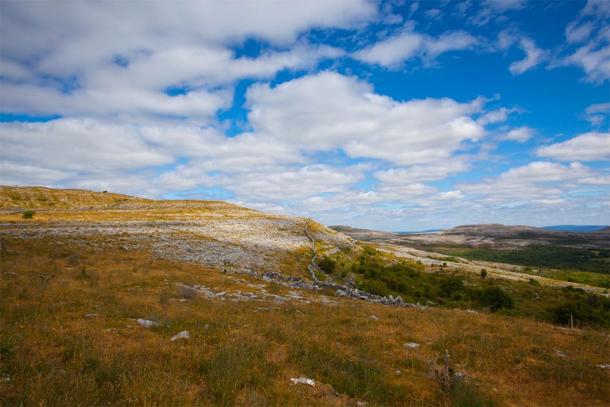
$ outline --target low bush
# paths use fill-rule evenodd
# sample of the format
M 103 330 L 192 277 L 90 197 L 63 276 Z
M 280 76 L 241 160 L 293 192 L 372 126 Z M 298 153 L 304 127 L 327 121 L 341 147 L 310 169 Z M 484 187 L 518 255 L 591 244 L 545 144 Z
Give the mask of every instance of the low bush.
M 589 296 L 570 300 L 549 309 L 550 316 L 553 321 L 558 324 L 568 325 L 572 323 L 580 325 L 610 326 L 610 299 L 597 296 Z
M 484 288 L 479 294 L 478 297 L 479 302 L 484 306 L 489 307 L 492 312 L 498 311 L 503 308 L 509 309 L 514 307 L 514 300 L 506 293 L 500 288 L 495 286 Z
M 323 271 L 328 274 L 333 274 L 336 268 L 336 262 L 330 258 L 329 257 L 325 257 L 319 261 L 318 264 L 319 268 Z
M 22 218 L 25 219 L 31 219 L 34 217 L 35 213 L 35 211 L 31 210 L 26 210 L 22 212 Z

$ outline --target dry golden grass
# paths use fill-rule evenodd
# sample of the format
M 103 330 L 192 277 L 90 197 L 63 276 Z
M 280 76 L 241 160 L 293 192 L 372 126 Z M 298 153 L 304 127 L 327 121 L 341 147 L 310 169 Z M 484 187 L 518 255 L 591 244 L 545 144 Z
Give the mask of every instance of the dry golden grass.
M 222 218 L 226 219 L 255 217 L 262 218 L 274 218 L 272 216 L 221 201 L 153 200 L 112 193 L 95 192 L 83 190 L 55 189 L 40 187 L 16 187 L 0 186 L 0 221 L 7 222 L 22 222 L 21 210 L 28 209 L 35 210 L 34 219 L 29 221 L 117 221 L 140 220 L 162 220 L 166 221 L 181 220 L 197 220 L 209 218 Z
M 345 300 L 334 306 L 311 303 L 235 302 L 198 298 L 180 303 L 174 283 L 201 284 L 225 290 L 246 289 L 245 283 L 210 268 L 155 259 L 148 252 L 132 252 L 109 246 L 102 250 L 66 245 L 56 239 L 24 240 L 2 237 L 0 296 L 0 404 L 7 405 L 354 405 L 359 399 L 373 405 L 419 405 L 604 406 L 610 404 L 610 372 L 595 365 L 610 362 L 609 333 L 592 330 L 569 330 L 530 320 L 482 313 L 474 314 L 459 310 L 396 308 Z M 461 391 L 447 396 L 432 376 L 429 361 L 440 361 L 445 349 L 451 353 L 451 367 L 466 373 L 468 379 Z M 302 375 L 316 379 L 317 387 L 290 384 L 289 378 Z M 146 329 L 136 325 L 135 317 L 161 321 L 161 327 Z M 170 342 L 172 335 L 186 329 L 192 334 L 189 341 Z M 403 343 L 413 341 L 422 345 L 416 349 L 406 349 Z
M 63 208 L 86 207 L 92 207 L 101 208 L 130 202 L 137 203 L 150 202 L 152 201 L 120 194 L 110 193 L 101 193 L 84 190 L 70 189 L 54 189 L 42 187 L 18 187 L 0 186 L 0 207 L 7 208 L 51 208 L 56 209 Z

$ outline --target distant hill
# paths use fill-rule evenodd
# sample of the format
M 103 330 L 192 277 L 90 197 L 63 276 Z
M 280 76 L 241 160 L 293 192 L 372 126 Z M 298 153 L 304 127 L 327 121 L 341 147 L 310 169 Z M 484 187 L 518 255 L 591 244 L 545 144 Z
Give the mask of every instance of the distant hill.
M 556 236 L 565 233 L 541 228 L 523 225 L 482 224 L 475 224 L 473 225 L 463 225 L 448 229 L 444 231 L 445 234 L 475 236 L 481 236 L 497 238 L 525 238 L 548 237 Z
M 588 233 L 600 231 L 610 227 L 603 225 L 555 225 L 551 226 L 547 226 L 542 228 L 546 230 L 571 232 L 582 233 Z
M 440 232 L 444 230 L 442 229 L 426 229 L 428 230 L 412 231 L 402 231 L 396 232 L 397 234 L 402 235 L 418 234 L 427 233 L 431 233 Z

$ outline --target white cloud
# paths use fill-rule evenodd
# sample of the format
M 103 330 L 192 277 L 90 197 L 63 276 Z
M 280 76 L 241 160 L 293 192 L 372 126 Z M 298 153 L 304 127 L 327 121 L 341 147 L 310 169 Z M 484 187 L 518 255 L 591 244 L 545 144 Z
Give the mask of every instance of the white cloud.
M 596 104 L 591 105 L 586 108 L 584 118 L 590 123 L 594 126 L 599 126 L 603 123 L 605 119 L 607 119 L 610 114 L 610 102 L 606 103 L 602 103 Z
M 520 127 L 518 128 L 512 129 L 501 137 L 502 141 L 503 140 L 513 141 L 522 143 L 528 140 L 532 137 L 534 133 L 533 129 L 526 127 Z
M 172 156 L 147 143 L 139 132 L 137 127 L 116 125 L 85 119 L 64 119 L 43 123 L 0 123 L 0 139 L 2 146 L 0 153 L 0 159 L 24 165 L 35 163 L 37 167 L 70 172 L 99 172 L 125 170 L 167 164 L 173 161 Z
M 585 15 L 594 16 L 599 18 L 610 17 L 610 10 L 608 6 L 607 0 L 588 0 L 587 3 L 583 9 L 581 14 Z
M 469 18 L 469 22 L 476 25 L 485 25 L 491 22 L 494 18 L 498 19 L 497 16 L 510 11 L 523 9 L 527 5 L 527 0 L 486 0 L 482 2 L 479 12 L 475 15 Z
M 591 180 L 601 180 L 600 175 L 589 168 L 577 162 L 573 162 L 568 165 L 542 161 L 535 161 L 523 166 L 512 168 L 496 177 L 486 179 L 479 183 L 460 184 L 457 188 L 469 195 L 478 197 L 482 203 L 502 204 L 532 202 L 542 200 L 554 200 L 561 199 L 566 192 L 576 190 L 586 184 L 592 184 Z
M 501 108 L 487 112 L 480 117 L 476 122 L 484 126 L 488 124 L 493 124 L 506 121 L 510 113 L 514 112 L 514 109 Z
M 356 52 L 353 56 L 357 59 L 364 62 L 372 64 L 376 64 L 388 67 L 395 67 L 403 61 L 417 55 L 422 46 L 423 39 L 421 35 L 410 31 L 382 41 L 375 44 L 369 47 Z
M 223 175 L 214 183 L 236 193 L 239 198 L 252 200 L 275 201 L 301 199 L 323 193 L 334 193 L 347 191 L 350 186 L 362 179 L 362 169 L 357 166 L 336 168 L 325 165 L 309 165 L 298 168 L 278 168 L 274 171 L 258 171 L 254 170 L 236 175 L 231 174 Z
M 205 187 L 221 188 L 234 194 L 236 199 L 259 204 L 307 199 L 323 194 L 337 195 L 332 205 L 355 205 L 357 197 L 373 201 L 402 200 L 433 194 L 436 190 L 421 183 L 465 170 L 467 166 L 463 160 L 450 158 L 466 143 L 478 141 L 484 134 L 484 127 L 473 118 L 484 113 L 481 99 L 468 103 L 459 103 L 450 99 L 428 99 L 399 102 L 375 93 L 370 84 L 332 72 L 323 72 L 273 86 L 253 85 L 247 94 L 249 132 L 227 137 L 216 127 L 202 127 L 186 122 L 156 122 L 133 124 L 105 119 L 63 118 L 44 123 L 7 123 L 0 125 L 0 136 L 3 147 L 0 158 L 6 171 L 5 182 L 18 183 L 17 171 L 23 170 L 22 182 L 37 180 L 46 185 L 69 185 L 87 188 L 114 190 L 156 196 L 166 192 Z M 408 167 L 376 172 L 380 184 L 378 189 L 365 196 L 352 190 L 370 168 L 370 159 L 379 159 Z M 321 164 L 310 152 L 343 150 L 348 156 L 365 159 L 364 164 L 350 166 Z M 182 157 L 187 162 L 175 166 Z
M 424 14 L 427 18 L 431 19 L 435 19 L 441 16 L 442 15 L 442 11 L 441 10 L 436 8 L 432 8 L 425 11 Z
M 19 164 L 12 162 L 0 160 L 0 185 L 49 185 L 73 175 L 71 172 L 50 169 L 28 164 Z
M 250 111 L 248 118 L 255 134 L 283 143 L 294 145 L 305 151 L 341 149 L 352 157 L 381 159 L 403 165 L 427 163 L 447 158 L 467 141 L 478 141 L 484 134 L 484 129 L 471 116 L 481 111 L 481 100 L 476 100 L 470 103 L 459 103 L 451 99 L 427 99 L 398 102 L 388 97 L 374 93 L 370 85 L 357 79 L 331 72 L 322 73 L 293 80 L 272 88 L 267 85 L 255 85 L 248 90 L 247 99 Z
M 314 27 L 351 27 L 376 15 L 376 5 L 364 0 L 313 0 L 306 3 L 243 1 L 226 2 L 206 1 L 154 2 L 144 5 L 137 3 L 100 3 L 92 1 L 82 1 L 77 3 L 59 3 L 3 2 L 0 24 L 0 37 L 13 39 L 1 42 L 2 55 L 23 59 L 44 54 L 41 66 L 54 73 L 74 73 L 80 67 L 139 50 L 153 50 L 166 48 L 172 44 L 193 45 L 237 43 L 249 36 L 281 44 L 293 42 L 299 33 Z
M 0 69 L 0 109 L 7 112 L 26 112 L 36 114 L 60 114 L 66 116 L 130 115 L 139 118 L 153 116 L 186 116 L 205 123 L 221 108 L 228 106 L 232 99 L 232 90 L 227 84 L 239 78 L 269 78 L 282 69 L 313 69 L 322 58 L 337 58 L 343 51 L 326 46 L 314 46 L 304 43 L 293 44 L 300 32 L 316 27 L 352 27 L 376 16 L 375 6 L 365 0 L 341 0 L 329 2 L 317 0 L 301 5 L 252 1 L 223 2 L 205 1 L 181 1 L 174 4 L 155 2 L 146 5 L 124 2 L 119 4 L 84 1 L 77 4 L 61 2 L 57 4 L 22 2 L 5 2 L 0 5 L 0 37 L 12 40 L 0 42 Z M 235 57 L 228 46 L 241 43 L 246 37 L 254 37 L 282 47 L 291 46 L 288 51 L 264 51 L 255 57 Z M 170 96 L 163 92 L 167 87 L 181 87 L 186 93 Z
M 502 30 L 498 35 L 497 46 L 500 50 L 507 50 L 514 46 L 519 47 L 526 56 L 522 59 L 511 63 L 509 69 L 512 75 L 515 76 L 519 75 L 533 68 L 548 59 L 548 53 L 545 51 L 537 47 L 534 41 L 517 30 L 513 28 Z
M 521 60 L 511 63 L 509 67 L 510 72 L 514 75 L 519 75 L 531 69 L 539 64 L 544 60 L 545 56 L 545 52 L 537 47 L 534 42 L 534 41 L 528 38 L 522 37 L 519 41 L 519 45 L 525 54 L 525 58 Z
M 447 160 L 440 162 L 433 163 L 430 165 L 417 165 L 405 168 L 394 168 L 387 170 L 379 171 L 374 174 L 376 178 L 380 180 L 383 185 L 400 185 L 417 183 L 425 181 L 429 181 L 443 179 L 449 175 L 465 171 L 470 167 L 462 160 Z
M 575 21 L 567 25 L 565 34 L 567 39 L 568 43 L 579 43 L 585 40 L 589 37 L 593 30 L 594 26 L 592 22 L 585 22 L 581 24 Z
M 606 160 L 610 160 L 610 133 L 589 132 L 577 136 L 571 139 L 539 148 L 536 153 L 540 156 L 553 158 L 564 161 L 579 160 L 585 161 Z
M 445 200 L 462 199 L 464 196 L 462 192 L 458 190 L 453 190 L 451 191 L 443 192 L 439 194 L 439 198 L 443 200 Z
M 564 59 L 564 63 L 568 65 L 575 65 L 580 67 L 586 72 L 588 81 L 597 82 L 601 82 L 610 78 L 610 44 L 606 41 L 602 42 L 593 41 L 579 48 L 573 53 Z
M 607 0 L 589 0 L 576 19 L 566 26 L 566 40 L 573 45 L 579 44 L 578 48 L 569 47 L 569 55 L 558 58 L 553 66 L 560 66 L 571 65 L 580 67 L 585 73 L 587 81 L 600 83 L 610 78 L 610 30 L 608 26 L 608 20 L 610 13 Z
M 220 48 L 176 48 L 161 50 L 152 54 L 136 55 L 125 68 L 112 63 L 96 67 L 82 74 L 80 81 L 82 86 L 68 93 L 56 87 L 34 84 L 0 83 L 3 96 L 0 100 L 0 110 L 19 112 L 25 111 L 44 114 L 57 113 L 64 115 L 153 115 L 158 114 L 190 117 L 194 119 L 205 120 L 213 116 L 220 108 L 228 106 L 232 99 L 232 92 L 226 87 L 217 87 L 240 78 L 267 78 L 283 69 L 310 69 L 322 58 L 340 56 L 342 52 L 330 47 L 315 47 L 304 44 L 299 44 L 289 51 L 264 53 L 257 58 L 243 58 L 234 59 L 228 50 Z M 188 93 L 171 96 L 164 93 L 164 89 L 173 85 L 186 86 L 192 88 Z
M 361 61 L 371 64 L 377 64 L 389 68 L 396 68 L 403 62 L 411 58 L 418 57 L 425 59 L 433 59 L 442 54 L 447 52 L 468 49 L 473 47 L 478 41 L 471 35 L 462 31 L 448 32 L 438 37 L 434 37 L 414 32 L 410 29 L 407 29 L 400 34 L 378 42 L 353 54 L 353 57 Z

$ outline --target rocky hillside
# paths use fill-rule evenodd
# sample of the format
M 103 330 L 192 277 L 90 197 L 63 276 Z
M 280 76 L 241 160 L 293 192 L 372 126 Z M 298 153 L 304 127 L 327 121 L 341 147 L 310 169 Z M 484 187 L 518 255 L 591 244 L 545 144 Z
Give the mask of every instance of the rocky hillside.
M 227 272 L 257 275 L 269 273 L 300 278 L 304 281 L 310 277 L 307 265 L 311 257 L 312 245 L 333 250 L 353 246 L 351 239 L 309 219 L 267 214 L 220 201 L 173 200 L 151 200 L 116 194 L 78 190 L 60 190 L 35 187 L 31 188 L 3 187 L 0 191 L 0 232 L 4 235 L 19 237 L 36 237 L 57 239 L 76 246 L 91 245 L 100 249 L 118 245 L 124 250 L 148 250 L 163 259 L 192 262 L 221 269 Z M 33 219 L 23 219 L 23 209 L 34 209 Z

